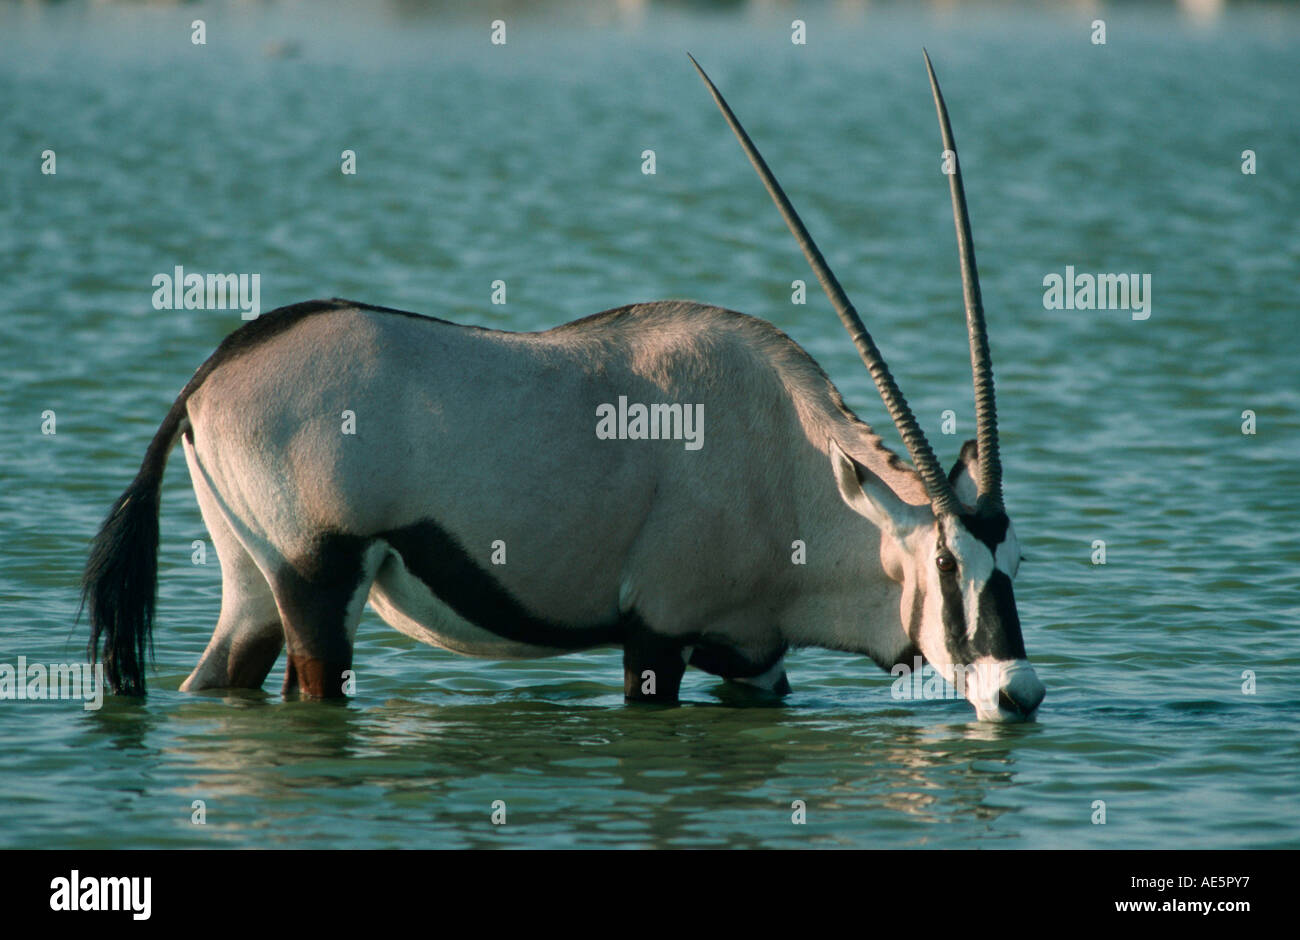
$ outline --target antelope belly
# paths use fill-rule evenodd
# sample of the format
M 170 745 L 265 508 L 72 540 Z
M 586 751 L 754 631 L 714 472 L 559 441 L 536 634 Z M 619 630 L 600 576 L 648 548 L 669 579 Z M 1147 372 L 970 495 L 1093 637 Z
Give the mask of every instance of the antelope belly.
M 467 656 L 502 659 L 527 659 L 559 655 L 570 650 L 528 644 L 504 638 L 465 619 L 431 592 L 421 580 L 409 572 L 398 556 L 392 554 L 381 569 L 370 591 L 369 602 L 378 615 L 394 629 L 419 641 Z

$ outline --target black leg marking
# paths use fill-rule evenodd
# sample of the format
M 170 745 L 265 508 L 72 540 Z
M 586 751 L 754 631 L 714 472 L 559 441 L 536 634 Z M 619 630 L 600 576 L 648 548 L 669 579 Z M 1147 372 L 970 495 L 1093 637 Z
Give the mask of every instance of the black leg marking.
M 282 625 L 277 620 L 242 643 L 238 639 L 232 644 L 227 661 L 227 681 L 230 688 L 260 689 L 284 646 L 284 637 Z
M 677 702 L 681 680 L 685 671 L 684 648 L 680 640 L 664 637 L 652 632 L 637 621 L 630 625 L 624 640 L 624 692 L 626 701 L 672 703 Z
M 363 573 L 363 556 L 369 540 L 339 533 L 329 533 L 319 539 L 315 548 L 306 558 L 278 572 L 272 585 L 282 614 L 288 655 L 284 692 L 288 694 L 296 690 L 305 697 L 317 698 L 343 697 L 343 672 L 351 667 L 352 644 L 348 636 L 346 619 L 349 605 L 361 584 Z
M 282 695 L 286 697 L 297 694 L 299 689 L 299 682 L 294 657 L 291 655 L 288 659 L 282 689 Z

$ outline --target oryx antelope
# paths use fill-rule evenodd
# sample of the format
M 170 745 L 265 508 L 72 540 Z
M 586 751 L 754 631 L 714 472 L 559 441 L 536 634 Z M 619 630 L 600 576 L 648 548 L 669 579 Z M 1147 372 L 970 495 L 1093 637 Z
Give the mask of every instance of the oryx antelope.
M 849 409 L 818 364 L 784 333 L 762 320 L 713 306 L 677 301 L 633 304 L 537 333 L 500 332 L 343 300 L 305 302 L 266 313 L 229 336 L 183 388 L 147 449 L 141 470 L 113 507 L 93 543 L 83 585 L 90 616 L 92 659 L 100 651 L 114 691 L 141 695 L 155 606 L 160 486 L 168 453 L 179 440 L 222 571 L 222 604 L 215 632 L 182 690 L 259 686 L 286 647 L 285 694 L 339 697 L 364 603 L 408 636 L 458 653 L 491 658 L 542 657 L 605 645 L 622 646 L 627 699 L 674 701 L 686 665 L 779 694 L 789 690 L 782 659 L 790 648 L 814 646 L 864 654 L 886 669 L 921 656 L 951 680 L 964 670 L 965 692 L 981 718 L 1009 720 L 1033 715 L 1045 692 L 1026 656 L 1011 583 L 1022 557 L 1003 503 L 992 371 L 960 169 L 950 175 L 974 378 L 978 433 L 945 475 L 870 335 L 767 167 L 708 76 L 699 71 L 852 336 L 912 459 L 908 467 Z M 705 423 L 697 450 L 673 440 L 607 440 L 595 435 L 596 416 L 621 398 L 694 408 Z M 925 56 L 945 150 L 955 151 L 944 100 Z M 806 548 L 804 564 L 791 563 L 796 541 Z M 352 413 L 355 433 L 343 433 L 343 412 Z

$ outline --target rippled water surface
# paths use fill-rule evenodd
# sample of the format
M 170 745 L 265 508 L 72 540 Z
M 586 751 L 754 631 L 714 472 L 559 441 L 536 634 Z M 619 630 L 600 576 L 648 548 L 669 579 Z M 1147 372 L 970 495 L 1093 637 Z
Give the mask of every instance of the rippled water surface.
M 153 310 L 152 276 L 173 270 L 260 272 L 262 308 L 334 294 L 498 328 L 536 330 L 631 301 L 688 296 L 769 318 L 813 353 L 864 419 L 885 427 L 880 401 L 823 296 L 792 306 L 789 284 L 808 270 L 685 59 L 687 48 L 708 66 L 791 193 L 883 348 L 946 463 L 971 429 L 971 398 L 950 212 L 920 48 L 927 44 L 943 77 L 962 153 L 996 357 L 1008 504 L 1029 557 L 1016 583 L 1027 647 L 1050 691 L 1037 723 L 980 725 L 965 702 L 895 702 L 888 676 L 863 659 L 808 649 L 789 657 L 793 694 L 779 706 L 743 701 L 703 672 L 688 672 L 681 708 L 624 707 L 616 650 L 524 663 L 476 662 L 413 643 L 367 612 L 359 633 L 357 695 L 343 707 L 280 700 L 276 668 L 264 694 L 179 694 L 218 615 L 219 568 L 191 564 L 191 541 L 206 537 L 181 460 L 172 462 L 163 501 L 156 673 L 148 701 L 0 703 L 0 846 L 522 846 L 1175 847 L 1300 846 L 1300 745 L 1298 317 L 1300 13 L 1251 8 L 1206 24 L 1158 11 L 1109 14 L 1107 45 L 1088 42 L 1091 13 L 941 13 L 812 8 L 807 46 L 792 46 L 787 12 L 692 14 L 652 7 L 642 18 L 515 14 L 504 48 L 487 42 L 487 17 L 451 20 L 391 4 L 343 17 L 287 6 L 170 10 L 0 8 L 0 428 L 0 663 L 78 661 L 86 634 L 74 621 L 85 545 L 188 375 L 239 321 L 237 312 Z M 1044 309 L 1042 279 L 1065 270 L 1151 274 L 1151 313 Z M 195 11 L 207 11 L 208 45 L 188 42 Z M 508 305 L 488 302 L 496 278 L 509 282 Z M 357 152 L 357 175 L 339 173 L 342 150 Z M 943 410 L 957 413 L 958 435 L 939 434 Z M 508 824 L 490 824 L 492 801 L 507 801 Z M 791 825 L 791 801 L 807 802 L 807 825 Z M 56 151 L 57 174 L 39 173 L 43 150 Z M 191 824 L 192 801 L 206 801 L 207 825 Z M 657 174 L 641 173 L 643 150 L 656 150 Z M 1256 152 L 1257 173 L 1242 174 L 1242 151 Z M 41 434 L 44 411 L 57 415 L 57 434 Z

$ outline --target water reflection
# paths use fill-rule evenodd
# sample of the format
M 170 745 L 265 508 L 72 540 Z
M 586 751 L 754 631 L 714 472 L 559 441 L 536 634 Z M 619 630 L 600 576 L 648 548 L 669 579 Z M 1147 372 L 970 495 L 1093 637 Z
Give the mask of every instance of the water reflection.
M 867 833 L 884 826 L 891 844 L 924 844 L 924 827 L 941 824 L 968 831 L 972 839 L 988 832 L 1008 810 L 996 797 L 1015 783 L 1016 748 L 1034 734 L 1033 726 L 1002 727 L 974 723 L 919 725 L 917 715 L 893 709 L 847 715 L 840 709 L 693 704 L 669 708 L 625 707 L 604 693 L 562 702 L 494 692 L 449 694 L 450 704 L 402 697 L 334 703 L 285 702 L 257 693 L 201 697 L 172 707 L 165 732 L 144 708 L 114 722 L 117 747 L 148 748 L 154 731 L 166 736 L 163 759 L 190 779 L 180 791 L 224 805 L 226 826 L 293 831 L 306 803 L 319 815 L 341 814 L 352 790 L 382 814 L 413 804 L 424 810 L 406 822 L 436 844 L 472 845 L 772 846 L 873 844 Z M 494 827 L 489 819 L 494 800 L 506 801 L 507 826 Z M 798 799 L 806 806 L 806 825 L 791 823 Z

